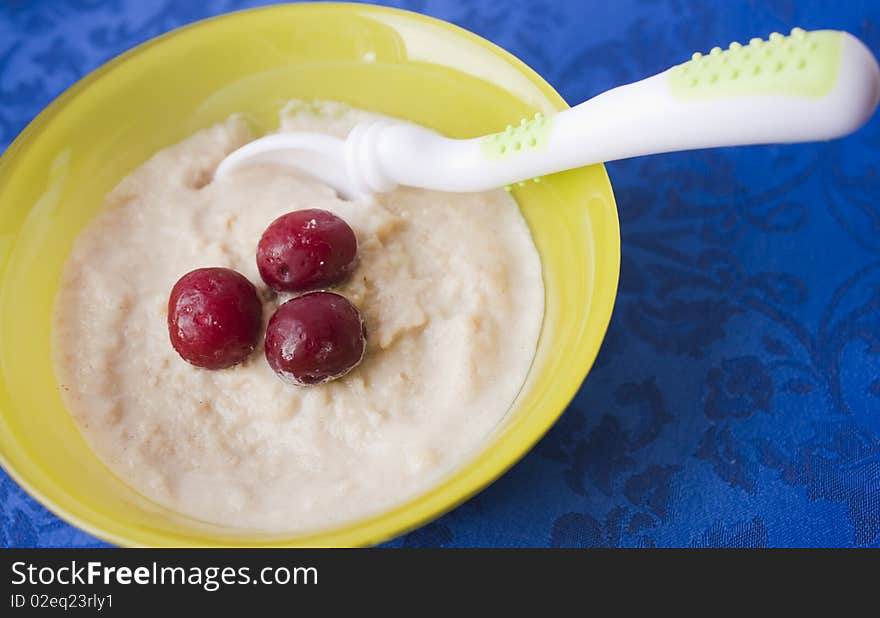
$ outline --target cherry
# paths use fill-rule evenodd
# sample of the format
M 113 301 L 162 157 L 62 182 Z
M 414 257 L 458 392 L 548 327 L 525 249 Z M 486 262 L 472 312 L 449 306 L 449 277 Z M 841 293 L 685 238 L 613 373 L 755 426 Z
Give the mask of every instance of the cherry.
M 262 307 L 255 288 L 244 276 L 233 270 L 225 268 L 202 268 L 190 272 L 179 279 L 172 289 L 169 300 L 167 320 L 171 344 L 183 359 L 196 366 L 211 369 L 226 368 L 241 362 L 252 352 L 257 343 L 262 317 Z
M 265 352 L 268 363 L 281 378 L 296 385 L 309 385 L 322 383 L 343 376 L 359 364 L 364 354 L 366 333 L 360 313 L 356 307 L 341 295 L 329 292 L 312 292 L 287 301 L 278 308 L 268 323 L 265 340 Z
M 351 227 L 343 220 L 330 212 L 318 209 L 308 209 L 296 211 L 283 215 L 272 222 L 264 232 L 257 246 L 257 265 L 261 276 L 268 285 L 277 291 L 303 291 L 332 285 L 344 279 L 353 269 L 357 253 L 357 239 Z

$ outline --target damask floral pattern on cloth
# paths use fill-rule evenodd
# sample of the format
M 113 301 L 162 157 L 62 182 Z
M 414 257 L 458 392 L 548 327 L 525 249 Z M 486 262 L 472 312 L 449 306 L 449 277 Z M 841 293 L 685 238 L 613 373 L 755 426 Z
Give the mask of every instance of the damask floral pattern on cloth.
M 833 143 L 681 153 L 608 164 L 621 218 L 622 264 L 620 291 L 612 322 L 597 363 L 562 419 L 526 458 L 484 492 L 442 518 L 387 544 L 391 546 L 602 546 L 880 546 L 880 117 L 856 135 Z M 530 64 L 574 104 L 613 86 L 651 75 L 712 46 L 797 27 L 849 29 L 880 56 L 880 4 L 874 1 L 710 0 L 623 0 L 616 2 L 549 0 L 401 0 L 394 5 L 449 20 L 498 43 Z M 204 17 L 263 3 L 232 0 L 0 0 L 0 144 L 4 149 L 31 119 L 66 87 L 110 58 L 154 36 Z M 0 471 L 0 546 L 93 546 L 104 544 L 55 518 Z

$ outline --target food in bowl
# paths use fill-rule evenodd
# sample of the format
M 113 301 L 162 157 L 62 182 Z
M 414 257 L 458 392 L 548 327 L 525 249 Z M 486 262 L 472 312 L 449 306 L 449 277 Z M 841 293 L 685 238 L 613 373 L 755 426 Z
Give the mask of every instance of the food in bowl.
M 265 343 L 265 358 L 277 375 L 293 384 L 302 386 L 319 384 L 342 377 L 351 371 L 362 361 L 366 346 L 366 329 L 360 311 L 342 295 L 324 291 L 317 291 L 296 297 L 282 304 L 271 317 L 266 328 Z
M 54 314 L 53 349 L 56 371 L 65 402 L 88 443 L 118 476 L 152 500 L 194 518 L 222 525 L 265 530 L 305 531 L 363 517 L 399 503 L 423 491 L 466 460 L 499 423 L 515 399 L 529 371 L 542 322 L 544 295 L 540 261 L 528 228 L 514 200 L 502 190 L 476 194 L 448 194 L 403 188 L 369 201 L 343 201 L 328 187 L 295 171 L 266 164 L 247 167 L 212 182 L 212 172 L 225 155 L 251 138 L 245 119 L 233 117 L 156 154 L 111 190 L 99 215 L 80 235 L 66 264 Z M 347 222 L 357 237 L 357 257 L 343 278 L 318 281 L 358 308 L 366 328 L 366 346 L 361 363 L 339 379 L 306 386 L 296 379 L 280 380 L 266 358 L 264 331 L 272 315 L 303 295 L 295 288 L 265 283 L 255 256 L 266 226 L 286 214 L 306 209 L 324 210 Z M 168 340 L 169 291 L 185 273 L 206 268 L 236 270 L 253 285 L 263 309 L 254 352 L 216 369 L 195 366 L 182 358 Z M 376 116 L 335 103 L 293 103 L 283 112 L 281 130 L 308 130 L 343 135 L 356 123 Z
M 258 340 L 262 318 L 262 307 L 255 287 L 241 274 L 229 268 L 198 268 L 180 278 L 172 289 L 168 304 L 168 320 L 170 342 L 181 357 L 191 364 L 208 369 L 220 369 L 230 367 L 245 360 L 255 348 Z

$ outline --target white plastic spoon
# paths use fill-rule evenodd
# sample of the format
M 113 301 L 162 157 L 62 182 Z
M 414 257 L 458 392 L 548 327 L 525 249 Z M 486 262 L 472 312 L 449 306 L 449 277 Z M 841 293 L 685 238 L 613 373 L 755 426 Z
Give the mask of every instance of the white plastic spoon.
M 349 200 L 391 190 L 400 185 L 455 192 L 481 191 L 576 167 L 642 155 L 712 147 L 826 140 L 854 132 L 872 116 L 880 98 L 880 68 L 865 44 L 846 32 L 827 30 L 808 32 L 795 28 L 788 37 L 773 32 L 767 41 L 753 39 L 745 46 L 733 42 L 726 51 L 716 47 L 706 55 L 695 53 L 692 59 L 649 78 L 611 90 L 553 116 L 536 115 L 500 133 L 464 140 L 450 139 L 424 127 L 401 123 L 380 122 L 357 125 L 344 140 L 317 133 L 297 132 L 273 134 L 251 142 L 225 157 L 214 175 L 220 178 L 239 166 L 259 160 L 294 166 L 321 179 Z

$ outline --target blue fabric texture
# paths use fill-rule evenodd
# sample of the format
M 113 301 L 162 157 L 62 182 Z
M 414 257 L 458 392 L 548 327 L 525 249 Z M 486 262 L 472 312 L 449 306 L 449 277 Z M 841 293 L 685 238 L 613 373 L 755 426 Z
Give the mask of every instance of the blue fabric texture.
M 857 134 L 834 143 L 713 150 L 659 156 L 608 164 L 621 218 L 622 266 L 620 290 L 613 319 L 597 363 L 562 419 L 528 456 L 488 489 L 442 518 L 386 545 L 393 546 L 729 546 L 880 546 L 880 117 Z M 760 0 L 512 0 L 508 1 L 402 0 L 393 4 L 455 22 L 505 47 L 531 65 L 573 103 L 686 60 L 693 51 L 797 27 L 848 29 L 880 55 L 880 4 L 873 0 L 826 1 Z M 0 146 L 5 147 L 32 118 L 66 87 L 110 58 L 158 34 L 205 17 L 262 3 L 231 0 L 64 0 L 50 1 L 0 0 Z M 0 471 L 0 546 L 99 546 L 104 544 L 55 518 Z

